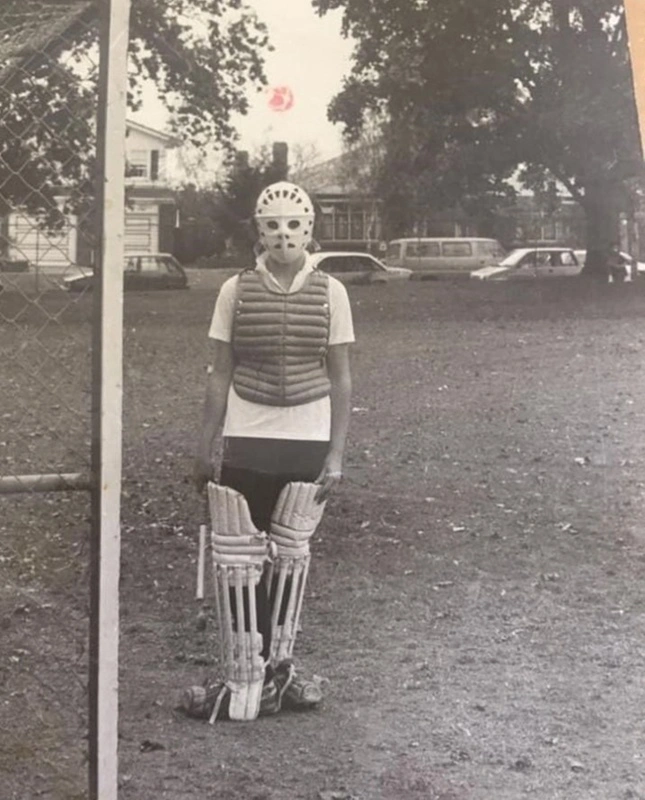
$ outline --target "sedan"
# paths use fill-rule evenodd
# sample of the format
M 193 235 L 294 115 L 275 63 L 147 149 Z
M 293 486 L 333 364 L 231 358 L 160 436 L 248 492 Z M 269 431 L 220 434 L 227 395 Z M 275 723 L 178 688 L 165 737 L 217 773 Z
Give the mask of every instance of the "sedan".
M 184 289 L 188 287 L 188 281 L 186 273 L 173 255 L 166 253 L 135 253 L 126 253 L 124 268 L 124 290 Z M 63 282 L 68 291 L 81 291 L 92 288 L 94 276 L 92 270 L 88 269 L 75 275 L 64 278 Z
M 497 265 L 490 266 L 471 272 L 470 277 L 475 279 L 487 280 L 530 279 L 578 275 L 583 267 L 571 248 L 551 248 L 539 247 L 537 248 L 522 248 L 514 250 Z
M 344 283 L 359 284 L 383 284 L 394 281 L 409 280 L 413 270 L 400 267 L 389 267 L 373 256 L 367 253 L 353 252 L 318 251 L 311 255 L 312 262 L 316 268 L 335 277 Z

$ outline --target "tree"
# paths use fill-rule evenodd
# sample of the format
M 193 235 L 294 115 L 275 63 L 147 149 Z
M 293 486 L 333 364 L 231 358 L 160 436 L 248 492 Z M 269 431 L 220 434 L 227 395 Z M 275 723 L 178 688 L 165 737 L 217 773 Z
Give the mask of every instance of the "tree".
M 220 218 L 233 249 L 248 257 L 251 253 L 255 239 L 253 224 L 255 202 L 262 189 L 274 182 L 287 179 L 288 170 L 286 144 L 274 143 L 273 148 L 262 146 L 250 159 L 248 153 L 244 151 L 236 153 L 229 162 L 227 175 L 220 188 L 221 192 Z
M 129 109 L 140 108 L 144 83 L 153 80 L 170 113 L 170 128 L 183 140 L 199 147 L 215 140 L 223 148 L 231 148 L 236 135 L 230 121 L 232 113 L 244 113 L 249 105 L 245 95 L 249 86 L 264 84 L 262 53 L 267 44 L 266 29 L 253 12 L 239 0 L 132 0 L 129 52 Z M 86 196 L 91 193 L 94 117 L 96 109 L 96 67 L 89 57 L 96 45 L 98 1 L 84 4 L 83 16 L 70 16 L 70 25 L 19 68 L 4 76 L 0 91 L 0 214 L 17 205 L 54 216 L 61 187 L 69 190 L 71 204 L 75 195 Z M 5 0 L 0 15 L 0 35 L 5 19 L 15 26 L 21 15 L 34 17 L 34 0 Z
M 290 149 L 289 158 L 289 179 L 297 184 L 303 179 L 312 168 L 323 161 L 323 157 L 317 143 L 312 141 L 295 143 Z
M 628 202 L 628 181 L 641 172 L 640 150 L 622 2 L 612 0 L 384 0 L 312 0 L 319 13 L 344 7 L 343 30 L 357 40 L 352 73 L 330 107 L 330 119 L 344 123 L 348 135 L 358 136 L 367 112 L 378 109 L 387 116 L 384 132 L 387 153 L 381 179 L 385 202 L 399 224 L 421 207 L 448 207 L 457 203 L 471 210 L 495 207 L 509 197 L 508 179 L 518 172 L 525 185 L 544 194 L 555 179 L 582 204 L 587 220 L 588 272 L 603 271 L 603 255 L 618 234 L 618 216 Z
M 272 147 L 266 145 L 261 147 L 250 157 L 247 151 L 231 152 L 223 167 L 223 178 L 206 186 L 197 187 L 191 183 L 183 185 L 176 194 L 180 217 L 180 225 L 177 237 L 178 248 L 176 254 L 185 264 L 203 256 L 216 256 L 219 264 L 228 266 L 228 259 L 222 257 L 225 249 L 236 264 L 248 264 L 253 257 L 253 248 L 256 238 L 253 227 L 253 218 L 256 199 L 263 188 L 276 181 L 286 179 L 288 171 L 287 148 L 284 143 L 274 143 Z
M 223 146 L 231 146 L 237 136 L 229 120 L 232 113 L 245 113 L 248 109 L 247 88 L 266 84 L 261 55 L 268 42 L 266 26 L 259 21 L 255 13 L 240 0 L 167 0 L 163 3 L 153 0 L 132 0 L 130 52 L 131 64 L 131 106 L 136 109 L 141 103 L 141 88 L 143 79 L 152 79 L 171 112 L 171 129 L 179 136 L 197 146 L 216 140 Z
M 177 192 L 176 197 L 177 210 L 179 215 L 179 225 L 176 231 L 174 253 L 181 263 L 191 264 L 201 257 L 221 256 L 226 247 L 226 231 L 221 219 L 221 197 L 219 191 L 211 187 L 198 187 L 191 183 L 183 185 Z

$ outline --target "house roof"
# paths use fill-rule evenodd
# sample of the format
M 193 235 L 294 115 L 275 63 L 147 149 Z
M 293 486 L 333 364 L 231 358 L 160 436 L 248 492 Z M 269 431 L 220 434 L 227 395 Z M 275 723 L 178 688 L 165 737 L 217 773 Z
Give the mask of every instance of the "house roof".
M 135 130 L 156 138 L 164 142 L 168 146 L 177 146 L 181 144 L 181 142 L 179 138 L 175 136 L 142 124 L 133 120 L 128 119 L 125 126 L 129 129 Z
M 352 195 L 357 196 L 369 196 L 369 191 L 361 190 L 356 184 L 357 173 L 369 171 L 369 162 L 361 169 L 354 160 L 357 151 L 364 149 L 359 146 L 356 150 L 343 153 L 314 165 L 304 170 L 293 178 L 312 194 L 319 196 L 325 196 L 341 198 L 347 198 Z M 519 180 L 519 168 L 506 181 L 516 192 L 515 204 L 530 207 L 534 204 L 534 193 L 523 186 Z M 571 194 L 560 182 L 556 182 L 556 191 L 559 201 L 564 204 L 576 204 Z
M 310 183 L 302 181 L 310 193 L 317 195 L 334 196 L 345 197 L 351 193 L 351 188 L 338 184 L 331 183 L 327 184 L 320 183 L 322 184 L 313 185 Z
M 338 156 L 326 160 L 304 170 L 295 178 L 305 188 L 311 193 L 317 195 L 334 195 L 345 196 L 358 193 L 358 189 L 353 182 L 353 170 L 349 169 L 351 154 L 344 153 Z

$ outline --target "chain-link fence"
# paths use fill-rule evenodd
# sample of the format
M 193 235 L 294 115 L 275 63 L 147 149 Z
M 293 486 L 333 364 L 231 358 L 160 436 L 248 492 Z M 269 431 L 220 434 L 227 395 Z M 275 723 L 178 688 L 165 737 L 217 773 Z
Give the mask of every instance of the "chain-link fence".
M 98 209 L 95 185 L 99 66 L 99 4 L 82 0 L 4 0 L 0 5 L 0 604 L 2 655 L 0 659 L 0 775 L 6 799 L 34 797 L 68 798 L 87 797 L 88 719 L 88 582 L 91 503 L 89 490 L 91 460 L 92 356 L 92 268 L 96 258 Z

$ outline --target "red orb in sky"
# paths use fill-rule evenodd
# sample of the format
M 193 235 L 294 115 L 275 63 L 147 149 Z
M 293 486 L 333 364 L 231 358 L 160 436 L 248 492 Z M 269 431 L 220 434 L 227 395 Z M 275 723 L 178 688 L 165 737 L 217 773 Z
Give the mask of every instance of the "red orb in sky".
M 270 88 L 269 92 L 269 98 L 268 102 L 269 108 L 273 111 L 282 112 L 290 110 L 294 104 L 294 96 L 292 90 L 287 86 L 278 86 Z

